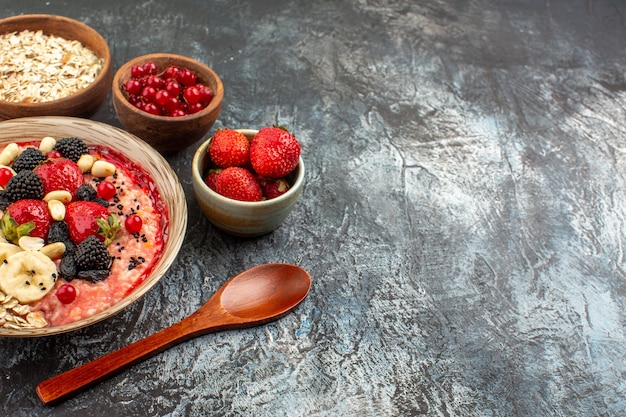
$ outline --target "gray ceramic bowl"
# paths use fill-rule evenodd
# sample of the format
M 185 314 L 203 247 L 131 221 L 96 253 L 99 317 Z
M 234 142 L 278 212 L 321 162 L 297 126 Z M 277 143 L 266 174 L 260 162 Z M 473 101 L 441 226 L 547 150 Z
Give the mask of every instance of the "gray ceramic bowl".
M 212 190 L 205 184 L 204 177 L 210 165 L 208 151 L 212 137 L 201 144 L 195 153 L 192 164 L 192 181 L 195 197 L 203 213 L 216 228 L 231 235 L 246 237 L 254 237 L 264 235 L 278 228 L 294 207 L 303 188 L 305 170 L 303 161 L 301 157 L 295 171 L 287 178 L 291 187 L 287 193 L 273 199 L 256 202 L 237 201 L 223 196 Z M 258 131 L 249 129 L 237 129 L 251 141 Z

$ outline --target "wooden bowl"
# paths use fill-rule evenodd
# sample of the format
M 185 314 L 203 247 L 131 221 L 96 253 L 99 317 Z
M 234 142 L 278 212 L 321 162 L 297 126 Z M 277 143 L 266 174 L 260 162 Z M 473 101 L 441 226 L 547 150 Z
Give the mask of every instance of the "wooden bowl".
M 101 35 L 93 29 L 83 23 L 66 17 L 41 14 L 34 14 L 10 17 L 0 20 L 0 33 L 3 34 L 27 30 L 34 31 L 40 30 L 47 35 L 54 35 L 69 40 L 77 40 L 92 51 L 103 60 L 103 67 L 94 81 L 87 87 L 69 96 L 51 101 L 39 103 L 17 103 L 0 100 L 0 120 L 23 117 L 52 115 L 65 116 L 88 117 L 94 114 L 108 96 L 113 76 L 111 55 L 107 43 Z
M 124 64 L 116 73 L 113 80 L 112 90 L 113 104 L 118 117 L 125 129 L 144 140 L 160 152 L 166 154 L 177 152 L 197 142 L 208 132 L 216 120 L 221 110 L 224 93 L 222 81 L 216 73 L 209 67 L 193 59 L 173 54 L 157 53 L 141 56 L 133 59 Z M 124 86 L 131 77 L 131 68 L 135 65 L 142 65 L 148 62 L 154 62 L 161 73 L 169 66 L 176 66 L 189 69 L 197 76 L 198 81 L 210 87 L 215 95 L 207 107 L 197 113 L 179 117 L 153 115 L 138 109 L 128 101 Z
M 184 239 L 187 225 L 187 206 L 184 192 L 175 172 L 161 155 L 137 137 L 116 127 L 86 119 L 50 116 L 52 117 L 36 117 L 16 119 L 0 122 L 0 144 L 33 140 L 41 140 L 44 136 L 63 137 L 79 137 L 89 144 L 101 144 L 113 148 L 141 166 L 149 173 L 156 185 L 168 211 L 169 223 L 164 251 L 160 259 L 154 267 L 149 276 L 128 295 L 116 304 L 93 316 L 70 324 L 36 329 L 25 329 L 15 330 L 0 328 L 0 336 L 25 337 L 46 336 L 75 330 L 103 320 L 119 312 L 140 298 L 162 278 L 176 258 Z
M 271 232 L 278 228 L 294 207 L 301 193 L 304 183 L 305 168 L 301 156 L 295 170 L 287 178 L 291 188 L 284 194 L 275 198 L 258 202 L 239 201 L 222 196 L 208 187 L 204 180 L 211 163 L 208 151 L 212 137 L 201 144 L 195 153 L 192 163 L 192 181 L 195 197 L 202 211 L 209 221 L 218 229 L 231 235 L 243 237 L 257 237 Z M 239 129 L 251 142 L 258 130 Z

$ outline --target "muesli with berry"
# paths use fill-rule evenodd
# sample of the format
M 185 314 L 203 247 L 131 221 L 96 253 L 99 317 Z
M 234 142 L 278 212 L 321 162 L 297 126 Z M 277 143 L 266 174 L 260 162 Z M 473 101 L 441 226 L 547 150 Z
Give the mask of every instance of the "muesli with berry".
M 59 138 L 46 137 L 39 142 L 11 143 L 0 150 L 0 301 L 9 300 L 16 308 L 4 308 L 4 317 L 0 317 L 0 327 L 22 328 L 64 325 L 93 316 L 121 300 L 143 281 L 161 256 L 166 237 L 167 211 L 148 173 L 118 152 L 105 146 L 88 145 L 79 138 Z

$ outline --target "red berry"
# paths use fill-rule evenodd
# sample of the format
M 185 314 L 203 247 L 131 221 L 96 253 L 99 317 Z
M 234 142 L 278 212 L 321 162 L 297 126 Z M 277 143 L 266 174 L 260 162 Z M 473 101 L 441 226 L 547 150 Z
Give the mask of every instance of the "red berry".
M 211 169 L 205 178 L 205 182 L 209 188 L 215 191 L 216 191 L 216 182 L 218 174 L 223 170 L 221 169 Z
M 137 65 L 133 65 L 131 68 L 131 77 L 137 79 L 141 78 L 146 75 L 146 73 L 143 67 L 144 66 Z
M 250 143 L 244 134 L 235 130 L 229 129 L 219 129 L 214 135 L 209 146 L 209 153 L 212 162 L 219 167 L 225 168 L 232 166 L 243 166 L 249 163 L 249 155 Z
M 163 107 L 169 102 L 171 97 L 167 90 L 158 90 L 155 95 L 155 99 L 154 100 L 156 104 Z
M 179 67 L 174 66 L 170 66 L 164 71 L 163 76 L 166 79 L 176 79 L 178 74 L 181 70 Z
M 155 115 L 160 115 L 161 113 L 158 107 L 155 103 L 149 102 L 144 105 L 143 110 L 147 112 L 148 113 Z
M 142 88 L 142 83 L 139 81 L 135 79 L 129 79 L 125 84 L 125 88 L 128 93 L 132 95 L 134 95 L 139 94 Z
M 213 93 L 211 89 L 209 87 L 202 84 L 196 84 L 196 87 L 199 89 L 200 93 L 200 101 L 207 104 L 211 101 L 213 97 Z
M 49 231 L 52 220 L 47 204 L 47 203 L 42 200 L 26 199 L 21 199 L 9 205 L 6 210 L 11 218 L 14 219 L 18 226 L 31 222 L 34 227 L 28 234 L 30 236 L 46 239 Z
M 199 89 L 195 86 L 190 86 L 192 87 L 187 87 L 183 92 L 183 96 L 186 101 L 189 105 L 193 105 L 200 102 L 201 100 L 201 93 Z
M 197 80 L 196 76 L 191 70 L 187 69 L 181 69 L 181 71 L 177 74 L 176 78 L 178 82 L 179 82 L 185 86 L 192 86 L 197 83 L 196 82 Z
M 111 215 L 107 209 L 100 204 L 90 201 L 76 201 L 69 203 L 66 207 L 65 223 L 67 224 L 70 237 L 74 243 L 78 244 L 90 236 L 95 236 L 106 244 L 111 243 L 106 240 L 113 240 L 119 226 L 119 222 L 111 222 L 109 218 Z M 99 222 L 99 219 L 105 220 Z
M 163 106 L 167 113 L 171 115 L 173 112 L 180 109 L 180 101 L 175 97 L 170 97 L 169 99 Z
M 155 63 L 151 62 L 147 62 L 143 65 L 143 69 L 146 75 L 154 75 L 158 73 L 158 69 Z
M 75 300 L 76 296 L 76 291 L 74 287 L 70 284 L 63 284 L 56 290 L 56 295 L 59 301 L 63 304 L 70 304 Z
M 175 80 L 172 79 L 168 80 L 165 86 L 165 90 L 169 92 L 171 96 L 176 97 L 178 97 L 181 91 L 181 87 L 179 83 Z
M 180 109 L 175 109 L 175 110 L 171 112 L 171 116 L 174 117 L 179 117 L 186 116 L 187 114 L 184 110 Z
M 242 201 L 260 201 L 262 198 L 262 190 L 254 175 L 246 169 L 241 167 L 227 167 L 217 175 L 215 187 L 218 193 L 229 198 Z
M 76 163 L 66 158 L 49 159 L 37 166 L 34 171 L 42 180 L 44 191 L 44 195 L 52 191 L 63 190 L 70 192 L 74 196 L 77 189 L 83 184 L 84 180 L 82 171 Z
M 188 104 L 188 112 L 191 114 L 196 113 L 202 110 L 206 107 L 203 103 L 197 102 L 199 103 L 192 104 Z
M 114 184 L 109 181 L 102 181 L 98 184 L 97 189 L 97 195 L 101 198 L 105 199 L 106 200 L 110 200 L 115 196 L 116 192 L 116 188 Z
M 276 127 L 267 127 L 260 130 L 253 139 L 250 145 L 250 161 L 254 170 L 260 175 L 271 178 L 282 178 L 294 170 L 298 163 L 301 149 L 299 144 L 294 135 L 282 128 Z
M 142 89 L 141 94 L 145 99 L 146 101 L 150 102 L 154 102 L 156 93 L 158 91 L 153 87 L 147 86 Z
M 153 87 L 158 90 L 164 88 L 165 86 L 165 80 L 156 75 L 151 75 L 146 78 L 145 85 L 148 86 Z
M 13 174 L 11 170 L 5 167 L 1 168 L 0 169 L 0 186 L 5 187 L 10 179 L 12 178 Z
M 133 215 L 128 216 L 125 221 L 125 228 L 129 234 L 135 234 L 140 232 L 143 224 L 143 222 L 140 216 L 136 214 L 131 214 Z

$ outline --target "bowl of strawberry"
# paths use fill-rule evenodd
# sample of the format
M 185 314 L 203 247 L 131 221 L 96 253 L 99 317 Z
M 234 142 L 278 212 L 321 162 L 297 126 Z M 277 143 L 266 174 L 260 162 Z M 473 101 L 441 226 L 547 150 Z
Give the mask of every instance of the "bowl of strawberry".
M 222 81 L 214 71 L 204 64 L 190 58 L 174 54 L 159 53 L 141 56 L 133 59 L 121 66 L 114 76 L 112 86 L 112 100 L 117 117 L 126 130 L 142 139 L 160 152 L 166 154 L 177 152 L 188 147 L 204 137 L 216 120 L 221 110 L 224 92 Z
M 263 235 L 276 230 L 293 209 L 302 191 L 305 171 L 300 144 L 293 134 L 281 127 L 271 126 L 259 130 L 245 129 L 220 129 L 196 150 L 192 164 L 192 181 L 195 197 L 203 213 L 216 228 L 231 235 L 246 237 L 254 237 Z

